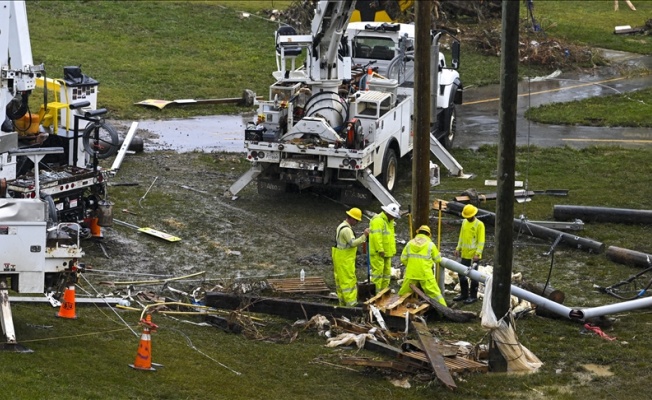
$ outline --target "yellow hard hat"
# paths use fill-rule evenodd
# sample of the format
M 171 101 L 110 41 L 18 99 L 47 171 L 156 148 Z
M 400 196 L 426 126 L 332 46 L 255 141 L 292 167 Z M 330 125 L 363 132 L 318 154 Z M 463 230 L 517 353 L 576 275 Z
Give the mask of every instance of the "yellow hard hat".
M 417 229 L 417 233 L 424 233 L 428 235 L 429 236 L 431 236 L 431 230 L 429 226 L 427 225 L 422 225 Z
M 474 206 L 470 204 L 468 204 L 463 208 L 462 213 L 462 217 L 465 218 L 470 218 L 476 215 L 478 211 L 478 209 Z
M 352 218 L 358 221 L 361 221 L 362 217 L 362 211 L 358 208 L 352 208 L 346 212 L 347 215 Z

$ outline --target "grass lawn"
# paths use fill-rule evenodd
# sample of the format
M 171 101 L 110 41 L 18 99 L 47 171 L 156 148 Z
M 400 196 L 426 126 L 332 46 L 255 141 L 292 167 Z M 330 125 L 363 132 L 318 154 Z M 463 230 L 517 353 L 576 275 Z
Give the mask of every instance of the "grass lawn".
M 162 110 L 145 108 L 133 104 L 146 99 L 203 99 L 239 97 L 245 88 L 267 98 L 269 85 L 273 83 L 271 72 L 275 69 L 274 52 L 274 33 L 278 25 L 257 14 L 260 9 L 284 9 L 291 1 L 202 1 L 198 2 L 156 1 L 35 1 L 27 3 L 34 63 L 45 63 L 50 78 L 61 78 L 63 66 L 82 65 L 82 71 L 100 82 L 98 106 L 108 108 L 110 119 L 129 119 L 174 118 L 202 115 L 236 113 L 252 110 L 231 105 L 196 105 L 185 107 L 168 107 Z M 639 2 L 636 14 L 625 8 L 613 13 L 611 1 L 535 1 L 535 14 L 545 32 L 534 34 L 531 39 L 538 40 L 557 36 L 591 45 L 650 54 L 650 38 L 612 35 L 613 26 L 628 23 L 634 26 L 644 23 L 644 15 L 652 15 L 652 2 Z M 499 56 L 480 55 L 461 35 L 463 50 L 460 73 L 466 87 L 499 82 Z M 543 74 L 542 69 L 524 63 L 520 69 L 522 75 L 535 76 Z M 32 97 L 32 110 L 36 110 L 43 96 L 36 93 Z M 526 8 L 521 6 L 523 24 L 527 17 Z M 242 18 L 243 10 L 251 14 L 249 18 Z

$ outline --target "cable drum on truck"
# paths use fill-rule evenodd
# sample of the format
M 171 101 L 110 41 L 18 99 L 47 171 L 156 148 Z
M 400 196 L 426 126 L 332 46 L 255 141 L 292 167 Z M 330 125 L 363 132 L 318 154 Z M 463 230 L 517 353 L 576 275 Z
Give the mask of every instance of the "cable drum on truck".
M 84 150 L 88 153 L 92 155 L 96 152 L 99 159 L 104 159 L 112 156 L 117 153 L 119 146 L 119 136 L 117 130 L 110 124 L 104 121 L 97 122 L 99 123 L 92 122 L 87 125 L 82 134 L 82 139 Z M 95 139 L 95 127 L 99 127 L 98 140 Z
M 345 100 L 341 98 L 336 92 L 323 91 L 325 92 L 319 92 L 310 97 L 306 103 L 304 110 L 304 117 L 319 117 L 323 118 L 336 130 L 344 125 L 344 122 L 348 120 L 348 108 Z

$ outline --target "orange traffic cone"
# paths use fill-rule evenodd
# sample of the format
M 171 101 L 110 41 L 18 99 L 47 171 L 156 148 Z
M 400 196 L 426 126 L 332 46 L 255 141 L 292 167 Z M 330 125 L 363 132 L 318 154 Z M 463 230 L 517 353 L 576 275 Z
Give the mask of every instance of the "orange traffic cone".
M 152 351 L 150 331 L 153 331 L 158 327 L 151 322 L 151 315 L 147 315 L 146 320 L 141 320 L 141 324 L 143 325 L 143 330 L 134 364 L 129 364 L 130 367 L 138 370 L 155 371 L 157 370 L 152 365 L 161 366 L 158 364 L 152 364 Z
M 96 217 L 92 217 L 87 219 L 90 231 L 93 238 L 103 238 L 103 236 L 100 225 L 98 223 L 99 219 Z
M 73 319 L 77 318 L 76 314 L 75 305 L 75 288 L 74 284 L 68 286 L 64 292 L 63 301 L 61 305 L 58 314 L 55 316 L 62 318 Z

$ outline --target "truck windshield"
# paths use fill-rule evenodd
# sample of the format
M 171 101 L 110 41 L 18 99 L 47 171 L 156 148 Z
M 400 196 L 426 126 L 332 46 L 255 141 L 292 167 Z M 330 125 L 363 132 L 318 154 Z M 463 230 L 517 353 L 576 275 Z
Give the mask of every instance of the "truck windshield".
M 391 39 L 379 37 L 357 37 L 353 39 L 353 57 L 356 58 L 383 60 L 392 60 L 395 55 L 395 44 Z

